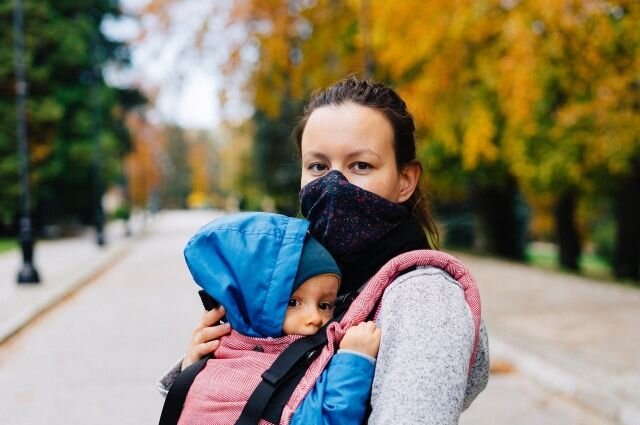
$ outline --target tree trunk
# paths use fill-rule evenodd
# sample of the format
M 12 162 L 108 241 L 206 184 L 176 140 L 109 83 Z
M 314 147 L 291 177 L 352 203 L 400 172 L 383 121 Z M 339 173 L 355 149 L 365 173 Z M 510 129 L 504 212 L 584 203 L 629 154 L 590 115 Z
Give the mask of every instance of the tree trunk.
M 524 260 L 524 254 L 526 235 L 526 223 L 519 207 L 519 196 L 515 179 L 510 179 L 505 186 L 497 186 L 476 188 L 474 192 L 475 208 L 479 221 L 479 227 L 478 231 L 482 236 L 481 248 L 492 254 L 520 261 Z
M 616 198 L 615 202 L 616 208 L 616 226 L 617 224 L 616 248 L 614 260 L 614 273 L 617 278 L 640 280 L 640 167 L 636 167 L 632 176 L 622 182 L 616 194 Z
M 577 201 L 577 195 L 575 191 L 570 190 L 563 193 L 557 202 L 554 213 L 557 240 L 559 247 L 559 262 L 561 267 L 567 269 L 575 271 L 579 271 L 579 259 L 581 252 L 581 244 L 575 221 L 575 213 Z

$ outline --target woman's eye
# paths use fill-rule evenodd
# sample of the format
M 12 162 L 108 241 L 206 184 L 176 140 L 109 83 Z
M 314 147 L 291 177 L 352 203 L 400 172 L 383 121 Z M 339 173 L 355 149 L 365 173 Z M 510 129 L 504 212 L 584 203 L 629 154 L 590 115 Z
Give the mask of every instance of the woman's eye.
M 325 164 L 315 162 L 317 163 L 313 163 L 309 164 L 307 168 L 311 171 L 316 172 L 320 172 L 325 171 L 327 170 L 327 166 Z
M 355 162 L 352 166 L 353 169 L 361 171 L 365 170 L 369 170 L 371 167 L 371 165 L 370 164 L 365 162 L 359 161 L 360 162 Z
M 288 302 L 288 307 L 297 307 L 299 305 L 299 301 L 295 299 L 290 299 Z
M 334 306 L 334 304 L 328 302 L 324 302 L 319 304 L 319 308 L 322 310 L 333 310 Z

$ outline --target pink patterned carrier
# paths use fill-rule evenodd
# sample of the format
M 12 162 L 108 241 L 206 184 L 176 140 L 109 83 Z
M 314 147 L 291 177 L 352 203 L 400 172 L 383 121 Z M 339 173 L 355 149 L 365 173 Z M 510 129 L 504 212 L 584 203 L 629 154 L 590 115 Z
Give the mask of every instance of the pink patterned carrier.
M 221 340 L 221 345 L 215 352 L 216 358 L 209 360 L 203 371 L 199 373 L 190 389 L 178 425 L 231 425 L 235 424 L 250 396 L 260 382 L 262 373 L 269 368 L 286 347 L 301 337 L 292 335 L 279 338 L 252 338 L 234 332 Z M 378 316 L 383 303 L 378 303 L 387 287 L 402 272 L 416 266 L 433 266 L 443 270 L 453 277 L 463 289 L 465 299 L 471 311 L 475 330 L 474 346 L 470 359 L 470 370 L 476 359 L 481 315 L 479 293 L 474 279 L 464 266 L 455 258 L 442 252 L 430 250 L 417 250 L 397 256 L 380 269 L 369 281 L 339 322 L 332 323 L 327 329 L 328 343 L 309 368 L 283 409 L 280 424 L 289 424 L 293 414 L 304 398 L 313 387 L 336 350 L 347 329 L 367 319 L 374 308 L 378 305 L 374 318 Z M 271 424 L 263 419 L 259 424 Z

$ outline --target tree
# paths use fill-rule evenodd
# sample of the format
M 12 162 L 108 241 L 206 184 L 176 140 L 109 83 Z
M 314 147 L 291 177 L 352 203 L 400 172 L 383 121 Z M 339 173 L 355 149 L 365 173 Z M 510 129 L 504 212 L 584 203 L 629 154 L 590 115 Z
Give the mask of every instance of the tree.
M 335 81 L 349 73 L 361 70 L 364 62 L 361 50 L 357 48 L 358 34 L 357 15 L 353 13 L 352 4 L 330 0 L 321 0 L 312 7 L 302 1 L 281 1 L 266 2 L 246 0 L 235 3 L 230 19 L 230 25 L 241 24 L 248 28 L 247 39 L 236 45 L 232 51 L 232 57 L 240 57 L 244 49 L 254 49 L 259 55 L 245 89 L 251 96 L 255 109 L 253 117 L 255 128 L 254 151 L 255 183 L 267 194 L 274 198 L 279 209 L 293 215 L 298 211 L 299 172 L 298 151 L 290 137 L 298 117 L 302 116 L 302 106 L 313 90 Z M 237 71 L 238 62 L 230 61 L 229 72 Z
M 125 109 L 144 101 L 135 90 L 124 90 L 108 87 L 103 80 L 101 73 L 93 74 L 92 70 L 96 65 L 100 68 L 110 62 L 127 63 L 127 51 L 124 45 L 106 39 L 98 29 L 104 16 L 117 17 L 120 13 L 113 1 L 105 0 L 92 2 L 46 1 L 25 0 L 25 60 L 28 85 L 27 119 L 35 210 L 41 224 L 70 220 L 88 222 L 92 221 L 91 171 L 94 145 L 93 132 L 100 131 L 105 178 L 112 182 L 119 177 L 120 159 L 129 147 L 128 133 L 122 123 Z M 12 42 L 13 38 L 11 25 L 2 25 L 0 29 L 0 57 L 4 58 L 0 65 L 0 176 L 4 184 L 0 188 L 0 211 L 4 223 L 16 216 L 18 190 L 15 126 L 15 103 Z M 0 6 L 0 17 L 5 22 L 11 22 L 12 2 L 3 2 Z M 99 98 L 98 112 L 93 116 L 94 98 Z
M 551 206 L 548 215 L 554 217 L 561 265 L 577 271 L 583 242 L 598 211 L 589 208 L 605 198 L 613 207 L 618 224 L 615 274 L 638 279 L 640 229 L 635 224 L 639 205 L 629 199 L 640 199 L 637 182 L 640 175 L 639 108 L 640 31 L 640 3 L 632 0 L 607 1 L 601 0 L 464 0 L 452 2 L 408 0 L 399 3 L 380 0 L 259 1 L 243 0 L 230 9 L 228 28 L 244 27 L 244 36 L 234 38 L 226 70 L 229 74 L 244 73 L 245 91 L 255 108 L 257 164 L 269 168 L 282 165 L 282 127 L 289 126 L 292 114 L 313 88 L 322 87 L 351 72 L 369 75 L 396 88 L 414 112 L 418 127 L 419 156 L 426 165 L 428 186 L 442 198 L 473 200 L 486 250 L 512 258 L 523 259 L 526 218 L 523 197 L 535 205 L 538 214 L 541 205 Z M 268 175 L 264 190 L 276 190 L 270 184 Z
M 500 106 L 495 60 L 499 49 L 498 40 L 504 13 L 494 2 L 461 1 L 445 3 L 434 1 L 385 2 L 371 1 L 372 52 L 376 59 L 377 73 L 396 87 L 414 113 L 419 129 L 419 156 L 426 167 L 430 189 L 436 190 L 438 199 L 459 198 L 461 188 L 465 188 L 472 201 L 480 225 L 477 230 L 484 250 L 513 259 L 524 259 L 524 217 L 521 213 L 520 183 L 514 174 L 505 152 L 508 143 L 505 137 L 506 116 Z
M 422 153 L 432 165 L 433 179 L 459 183 L 470 178 L 481 186 L 511 181 L 511 175 L 529 198 L 555 196 L 562 264 L 576 269 L 581 243 L 575 213 L 581 198 L 622 192 L 630 200 L 632 184 L 619 184 L 633 181 L 638 148 L 638 32 L 633 30 L 640 19 L 637 2 L 627 1 L 568 0 L 561 1 L 463 1 L 444 4 L 440 2 L 373 2 L 374 53 L 379 66 L 388 70 L 388 78 L 396 83 L 414 109 L 422 109 L 425 135 Z M 622 218 L 633 216 L 633 203 L 617 201 L 618 209 L 630 208 L 632 212 L 620 214 L 621 234 L 635 234 L 634 227 Z M 621 241 L 620 245 L 629 245 L 629 258 L 638 258 L 637 247 Z M 612 190 L 624 186 L 628 190 Z
M 530 192 L 552 192 L 557 194 L 559 219 L 565 219 L 559 225 L 559 235 L 567 234 L 567 238 L 560 238 L 561 256 L 565 265 L 575 266 L 577 231 L 571 228 L 568 216 L 573 215 L 580 199 L 587 197 L 609 197 L 612 192 L 625 198 L 624 203 L 617 200 L 619 245 L 615 263 L 626 263 L 626 272 L 617 271 L 618 276 L 639 278 L 640 246 L 634 242 L 640 235 L 632 217 L 639 210 L 632 200 L 639 197 L 632 183 L 636 178 L 640 145 L 638 141 L 638 82 L 640 37 L 635 29 L 640 19 L 639 5 L 632 1 L 610 2 L 575 0 L 563 2 L 523 2 L 510 10 L 512 40 L 506 51 L 511 71 L 533 76 L 524 91 L 533 93 L 529 100 L 503 103 L 511 117 L 508 132 L 514 143 L 510 158 L 514 164 L 518 164 L 517 175 Z M 505 80 L 505 92 L 513 93 L 524 88 L 513 80 Z M 517 53 L 528 44 L 530 54 Z
M 132 138 L 132 149 L 125 158 L 125 172 L 128 183 L 128 193 L 132 207 L 143 208 L 148 207 L 154 195 L 159 193 L 161 185 L 171 166 L 164 150 L 165 136 L 164 129 L 153 125 L 147 121 L 139 110 L 138 112 L 129 113 L 126 118 L 126 125 L 130 130 Z

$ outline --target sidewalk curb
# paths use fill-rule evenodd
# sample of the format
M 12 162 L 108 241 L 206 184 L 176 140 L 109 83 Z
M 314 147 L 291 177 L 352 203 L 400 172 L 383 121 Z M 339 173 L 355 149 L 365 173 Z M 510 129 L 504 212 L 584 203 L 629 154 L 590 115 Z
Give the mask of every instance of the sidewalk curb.
M 127 239 L 123 239 L 106 247 L 103 253 L 76 270 L 65 273 L 64 278 L 57 278 L 55 284 L 45 282 L 38 285 L 22 285 L 15 296 L 15 301 L 0 316 L 0 345 L 5 343 L 47 311 L 55 307 L 66 298 L 72 295 L 121 260 L 135 243 L 141 240 L 149 233 L 149 229 L 145 229 L 141 234 L 133 236 Z
M 552 391 L 570 398 L 586 408 L 604 417 L 622 425 L 635 425 L 640 424 L 640 407 L 616 394 L 609 385 L 597 385 L 592 375 L 580 375 L 568 371 L 560 365 L 556 364 L 541 353 L 537 353 L 519 342 L 511 342 L 498 332 L 490 332 L 490 354 L 492 361 L 499 360 L 512 364 L 518 371 Z

